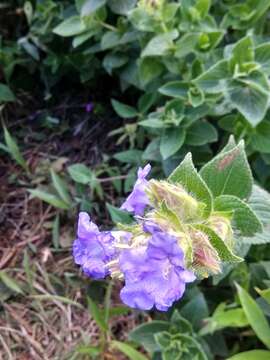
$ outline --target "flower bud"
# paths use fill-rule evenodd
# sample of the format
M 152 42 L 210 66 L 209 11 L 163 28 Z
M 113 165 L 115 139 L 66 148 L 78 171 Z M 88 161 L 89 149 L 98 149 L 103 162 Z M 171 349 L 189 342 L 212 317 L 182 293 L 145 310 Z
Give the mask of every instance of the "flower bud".
M 216 274 L 221 272 L 220 263 L 220 259 L 217 252 L 213 247 L 210 242 L 207 235 L 201 231 L 197 230 L 190 230 L 190 236 L 192 241 L 193 251 L 193 260 L 192 267 L 203 277 L 208 277 L 209 273 Z
M 229 218 L 219 214 L 213 214 L 215 215 L 211 215 L 208 221 L 210 228 L 215 231 L 218 236 L 230 247 L 232 247 L 233 235 L 233 231 L 231 225 L 230 219 Z
M 152 14 L 156 13 L 154 12 L 161 9 L 162 9 L 163 6 L 165 2 L 165 0 L 139 0 L 138 5 L 138 7 L 144 9 L 147 13 Z
M 172 184 L 166 181 L 162 181 L 150 180 L 149 182 L 148 193 L 149 197 L 152 202 L 154 207 L 159 207 L 164 201 L 168 208 L 175 212 L 176 215 L 183 221 L 197 220 L 201 217 L 204 204 L 200 203 L 190 195 L 186 191 L 182 186 L 178 185 Z

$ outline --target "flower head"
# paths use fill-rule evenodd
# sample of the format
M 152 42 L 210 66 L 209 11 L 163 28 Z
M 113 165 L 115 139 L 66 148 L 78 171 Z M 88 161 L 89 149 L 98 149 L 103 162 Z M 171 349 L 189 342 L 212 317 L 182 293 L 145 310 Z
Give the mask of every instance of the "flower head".
M 73 244 L 73 253 L 74 259 L 76 264 L 80 265 L 85 274 L 94 278 L 103 278 L 109 273 L 105 266 L 106 262 L 111 260 L 115 254 L 115 249 L 113 245 L 114 238 L 110 232 L 100 232 L 97 226 L 90 219 L 89 215 L 84 212 L 80 212 L 79 217 L 77 234 L 77 238 Z
M 123 204 L 122 203 L 121 209 L 125 210 L 129 212 L 133 212 L 136 215 L 140 215 L 140 216 L 144 214 L 145 207 L 150 204 L 149 201 L 148 197 L 146 193 L 146 188 L 148 184 L 146 177 L 149 173 L 151 169 L 151 168 L 150 164 L 147 164 L 143 169 L 139 168 L 137 175 L 137 179 L 134 185 L 133 189 L 131 193 Z
M 131 307 L 147 310 L 152 308 L 155 305 L 158 310 L 165 311 L 177 300 L 182 297 L 185 290 L 185 283 L 194 281 L 195 277 L 193 273 L 185 269 L 184 260 L 184 254 L 175 237 L 161 231 L 158 226 L 152 223 L 144 223 L 144 230 L 150 234 L 149 240 L 147 245 L 133 248 L 123 251 L 120 255 L 119 263 L 125 279 L 125 285 L 120 294 L 122 301 Z

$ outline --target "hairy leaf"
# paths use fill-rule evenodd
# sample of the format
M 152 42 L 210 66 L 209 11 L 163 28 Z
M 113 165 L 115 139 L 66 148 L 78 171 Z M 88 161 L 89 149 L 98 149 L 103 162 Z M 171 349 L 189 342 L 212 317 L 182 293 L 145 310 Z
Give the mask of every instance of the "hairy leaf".
M 244 149 L 244 143 L 241 141 L 236 147 L 226 152 L 222 152 L 201 168 L 200 174 L 212 192 L 215 197 L 222 195 L 233 195 L 241 199 L 245 199 L 249 197 L 252 189 L 252 182 L 253 184 L 252 176 L 246 157 Z
M 169 177 L 168 180 L 174 183 L 178 183 L 186 189 L 190 193 L 199 201 L 204 203 L 206 206 L 204 213 L 206 217 L 209 216 L 212 210 L 212 204 L 213 200 L 212 195 L 209 189 L 204 181 L 198 173 L 193 164 L 191 154 L 189 153 L 177 168 L 173 172 Z

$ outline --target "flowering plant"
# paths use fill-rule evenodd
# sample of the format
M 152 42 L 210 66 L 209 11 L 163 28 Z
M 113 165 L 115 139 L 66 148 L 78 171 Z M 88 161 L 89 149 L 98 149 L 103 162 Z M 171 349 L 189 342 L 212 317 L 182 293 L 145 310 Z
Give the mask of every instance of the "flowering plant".
M 263 224 L 256 213 L 248 203 L 253 187 L 252 175 L 246 159 L 243 141 L 237 145 L 232 137 L 221 152 L 198 172 L 193 165 L 191 154 L 187 154 L 183 161 L 172 173 L 167 180 L 146 180 L 152 168 L 149 164 L 138 170 L 138 177 L 131 193 L 120 208 L 134 214 L 134 223 L 130 225 L 118 224 L 114 231 L 100 231 L 87 214 L 83 212 L 79 215 L 77 238 L 74 242 L 73 251 L 75 261 L 82 269 L 85 274 L 96 279 L 103 278 L 108 275 L 114 278 L 124 280 L 125 284 L 120 293 L 121 300 L 130 307 L 148 310 L 154 306 L 161 311 L 165 311 L 184 295 L 186 284 L 213 274 L 221 273 L 225 263 L 237 263 L 243 260 L 236 250 L 245 237 L 253 237 L 255 233 L 263 231 Z

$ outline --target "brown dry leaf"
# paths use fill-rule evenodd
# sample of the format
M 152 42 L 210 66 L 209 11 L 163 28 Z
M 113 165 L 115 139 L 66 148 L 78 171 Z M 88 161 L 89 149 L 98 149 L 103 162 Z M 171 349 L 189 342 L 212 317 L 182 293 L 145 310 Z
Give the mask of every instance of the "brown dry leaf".
M 74 235 L 73 230 L 67 227 L 63 227 L 63 228 L 60 234 L 59 241 L 60 244 L 62 248 L 66 248 L 71 246 L 74 239 Z
M 57 173 L 62 171 L 65 164 L 66 164 L 69 159 L 66 157 L 61 157 L 51 163 L 51 167 L 56 173 L 57 171 Z

